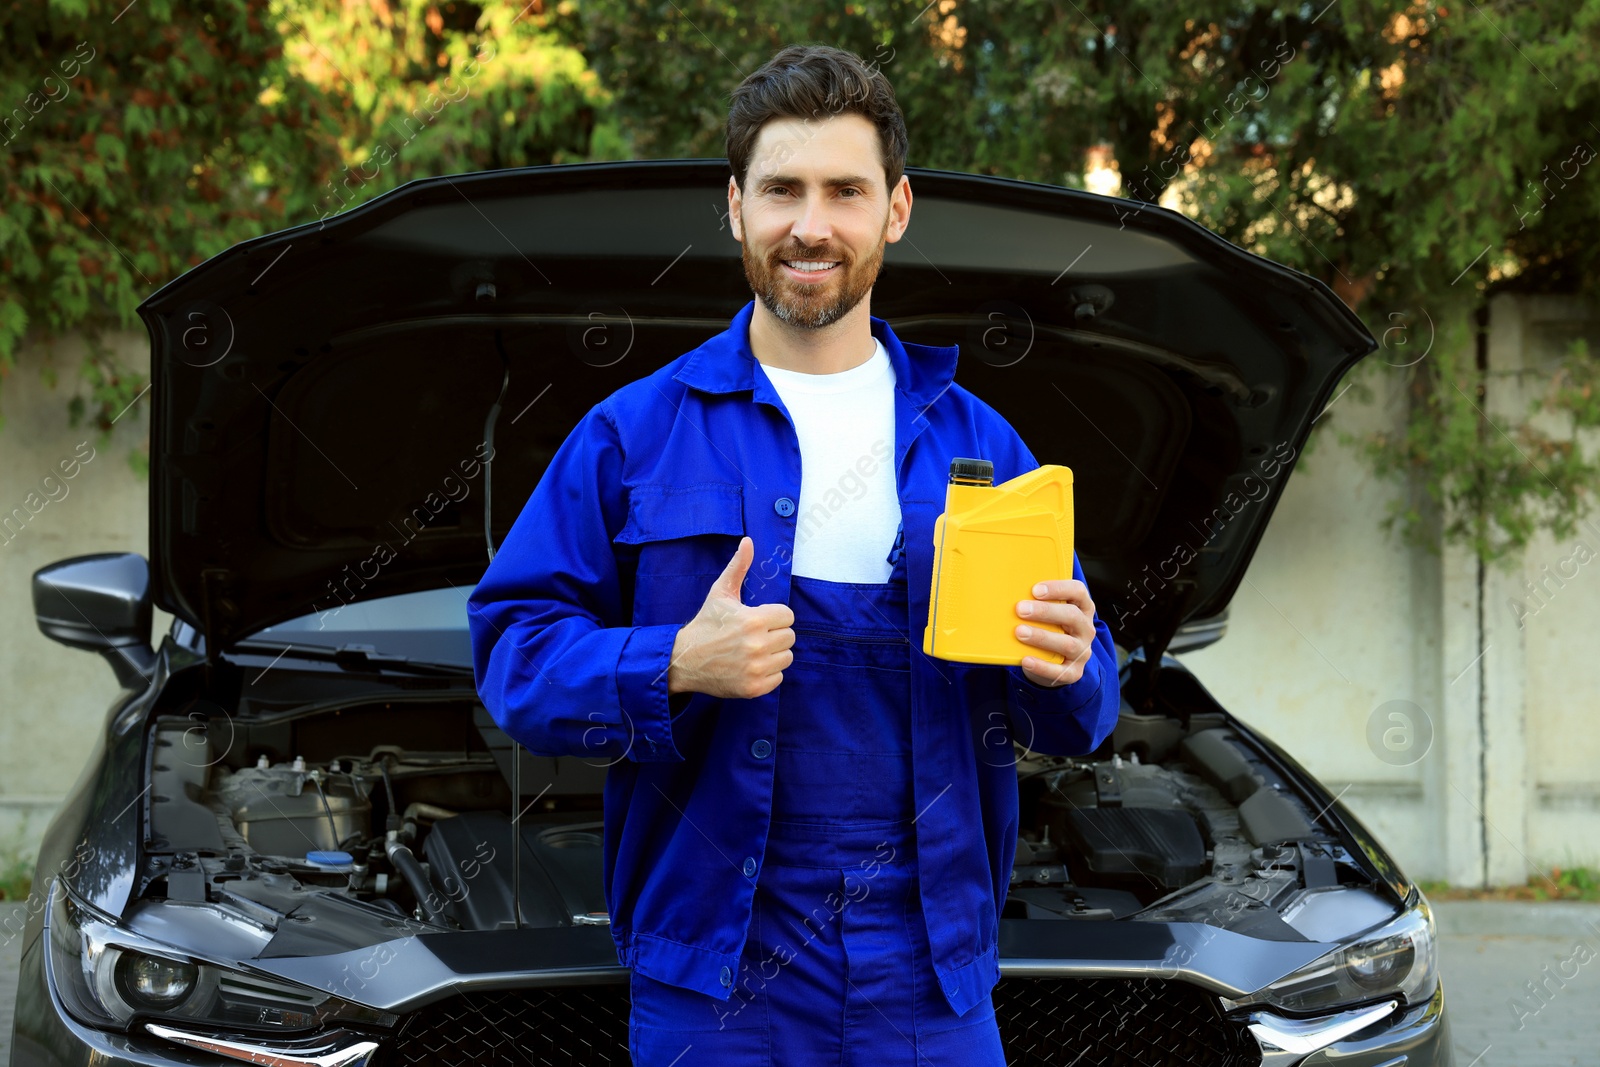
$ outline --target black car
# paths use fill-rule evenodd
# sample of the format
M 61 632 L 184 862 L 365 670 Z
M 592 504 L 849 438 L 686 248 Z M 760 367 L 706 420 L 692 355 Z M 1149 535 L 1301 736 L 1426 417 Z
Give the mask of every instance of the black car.
M 590 405 L 718 333 L 749 295 L 725 212 L 726 162 L 681 160 L 538 167 L 416 181 L 335 218 L 241 243 L 164 287 L 139 308 L 152 340 L 150 558 L 113 553 L 59 561 L 33 577 L 38 626 L 53 640 L 103 653 L 123 686 L 83 774 L 46 835 L 22 958 L 13 1065 L 129 1064 L 484 1065 L 627 1063 L 628 984 L 606 926 L 600 814 L 603 763 L 530 756 L 498 730 L 474 692 L 465 599 L 560 443 Z M 1429 903 L 1362 825 L 1290 756 L 1221 707 L 1170 653 L 1215 640 L 1296 457 L 1338 380 L 1377 343 L 1324 284 L 1240 250 L 1182 216 L 1154 206 L 1020 181 L 912 168 L 915 225 L 887 254 L 871 306 L 905 341 L 962 345 L 958 381 L 1001 410 L 1041 460 L 1075 470 L 1079 558 L 1121 651 L 1122 717 L 1102 749 L 1074 759 L 1017 751 L 1022 827 L 1002 927 L 996 1007 L 1012 1064 L 1452 1065 Z M 176 616 L 159 648 L 150 647 L 152 603 Z

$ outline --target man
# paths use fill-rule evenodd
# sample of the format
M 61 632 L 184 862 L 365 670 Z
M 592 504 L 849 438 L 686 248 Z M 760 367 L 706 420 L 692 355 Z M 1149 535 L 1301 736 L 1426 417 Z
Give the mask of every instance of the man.
M 953 380 L 957 349 L 903 344 L 869 306 L 885 245 L 906 233 L 912 204 L 903 121 L 887 79 L 849 52 L 820 46 L 784 48 L 735 90 L 728 125 L 728 216 L 754 296 L 723 333 L 592 407 L 558 451 L 469 601 L 478 691 L 500 726 L 535 752 L 606 761 L 604 879 L 619 960 L 632 969 L 630 1049 L 636 1064 L 1004 1064 L 989 992 L 998 977 L 998 925 L 1016 845 L 1018 804 L 1013 739 L 1047 754 L 1090 752 L 1111 731 L 1120 702 L 1113 645 L 1074 560 L 1072 576 L 1046 574 L 1018 606 L 1017 638 L 1040 651 L 1006 667 L 936 661 L 920 652 L 931 582 L 932 534 L 953 457 L 989 458 L 998 484 L 1039 465 L 1006 421 Z

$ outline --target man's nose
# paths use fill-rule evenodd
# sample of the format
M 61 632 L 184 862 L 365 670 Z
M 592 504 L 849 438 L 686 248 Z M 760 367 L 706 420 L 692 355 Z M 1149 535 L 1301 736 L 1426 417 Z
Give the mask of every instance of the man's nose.
M 831 237 L 831 227 L 827 214 L 826 198 L 812 194 L 805 197 L 801 212 L 792 229 L 792 235 L 795 240 L 807 248 L 813 248 L 823 243 Z

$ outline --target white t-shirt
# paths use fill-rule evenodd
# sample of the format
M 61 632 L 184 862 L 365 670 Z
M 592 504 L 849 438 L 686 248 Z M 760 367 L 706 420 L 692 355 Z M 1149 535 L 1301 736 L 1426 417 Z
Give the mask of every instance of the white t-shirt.
M 797 433 L 802 462 L 792 574 L 842 582 L 880 583 L 889 581 L 893 568 L 888 559 L 901 522 L 895 466 L 894 370 L 882 343 L 874 337 L 874 354 L 862 364 L 838 373 L 814 374 L 761 365 L 790 414 Z

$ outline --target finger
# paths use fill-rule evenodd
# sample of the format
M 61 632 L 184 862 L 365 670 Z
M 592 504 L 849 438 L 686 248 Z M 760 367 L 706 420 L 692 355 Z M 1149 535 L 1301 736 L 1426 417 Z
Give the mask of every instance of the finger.
M 1065 632 L 1092 636 L 1094 629 L 1093 617 L 1072 603 L 1031 601 L 1032 610 L 1022 616 L 1022 625 L 1030 625 L 1036 628 L 1058 627 Z
M 1029 591 L 1036 600 L 1074 603 L 1084 610 L 1089 610 L 1091 604 L 1086 584 L 1075 579 L 1053 579 L 1036 583 Z
M 792 626 L 794 621 L 794 614 L 792 609 L 789 605 L 781 603 L 771 603 L 758 606 L 751 610 L 756 612 L 760 622 L 770 630 L 776 630 Z
M 1042 684 L 1058 685 L 1074 683 L 1082 676 L 1093 651 L 1091 642 L 1079 643 L 1067 638 L 1072 647 L 1062 653 L 1063 661 L 1058 663 L 1035 656 L 1024 656 L 1020 664 L 1026 673 L 1037 676 L 1035 680 Z
M 1086 653 L 1098 636 L 1093 621 L 1070 605 L 1054 605 L 1062 615 L 1059 631 L 1032 623 L 1018 624 L 1013 631 L 1018 640 L 1046 651 L 1055 652 L 1070 660 Z
M 1052 594 L 1044 599 L 1054 602 L 1072 604 L 1092 618 L 1094 610 L 1087 586 L 1082 582 L 1075 579 L 1065 579 L 1057 585 L 1044 583 L 1052 588 Z
M 1075 658 L 1080 650 L 1081 638 L 1076 635 L 1024 624 L 1019 624 L 1014 630 L 1015 636 L 1021 641 L 1044 652 L 1056 653 L 1069 661 Z
M 740 540 L 733 555 L 712 585 L 711 593 L 721 597 L 736 600 L 741 600 L 741 588 L 754 554 L 753 539 L 745 534 Z M 751 544 L 750 550 L 745 552 L 746 542 Z
M 1055 686 L 1071 684 L 1082 678 L 1083 663 L 1070 660 L 1060 664 L 1049 663 L 1025 656 L 1022 666 L 1025 675 L 1040 685 Z

